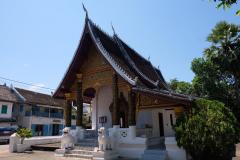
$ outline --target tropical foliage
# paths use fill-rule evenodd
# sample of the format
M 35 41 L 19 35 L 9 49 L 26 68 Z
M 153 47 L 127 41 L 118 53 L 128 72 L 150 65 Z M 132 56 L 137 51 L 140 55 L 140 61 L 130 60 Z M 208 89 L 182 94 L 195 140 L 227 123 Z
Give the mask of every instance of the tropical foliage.
M 22 128 L 17 131 L 17 135 L 19 136 L 21 140 L 21 143 L 22 145 L 25 138 L 29 138 L 32 137 L 32 133 L 30 129 L 26 128 Z
M 175 129 L 178 145 L 182 147 L 191 155 L 194 160 L 226 160 L 230 159 L 233 155 L 234 151 L 234 145 L 237 141 L 239 137 L 239 129 L 235 126 L 237 126 L 237 120 L 229 109 L 225 107 L 223 103 L 217 101 L 213 101 L 202 99 L 196 101 L 191 114 L 184 115 L 179 119 L 177 121 Z
M 232 5 L 236 5 L 239 1 L 240 0 L 213 0 L 214 2 L 218 2 L 217 8 L 223 8 L 225 11 L 226 8 L 230 8 Z M 239 9 L 236 13 L 236 15 L 240 15 L 240 11 Z
M 211 44 L 210 48 L 205 49 L 203 57 L 194 59 L 192 62 L 192 71 L 196 74 L 192 82 L 193 87 L 195 92 L 198 97 L 202 97 L 214 100 L 218 100 L 222 102 L 233 111 L 238 120 L 240 120 L 240 57 L 240 27 L 233 24 L 229 24 L 225 22 L 219 22 L 209 35 L 207 39 Z
M 176 78 L 171 80 L 170 81 L 169 85 L 172 90 L 173 90 L 177 93 L 183 94 L 187 94 L 190 95 L 194 93 L 193 87 L 191 83 L 183 81 L 178 81 Z
M 230 24 L 226 22 L 221 22 L 216 25 L 207 38 L 207 41 L 210 42 L 210 46 L 206 49 L 204 51 L 203 57 L 195 58 L 192 62 L 191 70 L 196 74 L 192 82 L 193 83 L 181 82 L 173 79 L 170 83 L 170 87 L 178 93 L 192 94 L 198 97 L 205 98 L 196 101 L 191 114 L 189 115 L 185 115 L 177 120 L 175 128 L 178 145 L 186 149 L 192 156 L 194 160 L 207 159 L 212 159 L 225 160 L 229 159 L 233 156 L 234 148 L 234 144 L 238 142 L 240 133 L 239 134 L 240 111 L 240 27 L 234 24 Z

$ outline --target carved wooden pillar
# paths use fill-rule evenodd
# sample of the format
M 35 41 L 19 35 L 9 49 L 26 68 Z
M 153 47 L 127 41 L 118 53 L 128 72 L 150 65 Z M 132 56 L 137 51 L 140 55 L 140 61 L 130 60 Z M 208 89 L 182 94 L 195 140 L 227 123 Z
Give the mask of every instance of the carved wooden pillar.
M 131 126 L 135 126 L 136 124 L 136 120 L 135 116 L 136 118 L 136 114 L 135 99 L 135 93 L 133 93 L 131 89 L 128 91 L 128 106 L 129 104 L 128 109 L 128 125 Z
M 65 125 L 65 127 L 71 127 L 71 123 L 72 109 L 71 98 L 70 100 L 71 96 L 70 93 L 66 93 L 65 96 L 64 111 Z
M 76 122 L 76 126 L 78 127 L 82 127 L 83 125 L 83 100 L 82 85 L 82 74 L 77 74 L 77 97 L 76 101 L 77 105 L 77 111 Z
M 113 73 L 112 80 L 113 97 L 113 102 L 112 117 L 112 124 L 115 125 L 119 125 L 119 115 L 118 110 L 119 112 L 118 105 L 118 96 L 119 98 L 118 93 L 118 78 L 116 73 Z

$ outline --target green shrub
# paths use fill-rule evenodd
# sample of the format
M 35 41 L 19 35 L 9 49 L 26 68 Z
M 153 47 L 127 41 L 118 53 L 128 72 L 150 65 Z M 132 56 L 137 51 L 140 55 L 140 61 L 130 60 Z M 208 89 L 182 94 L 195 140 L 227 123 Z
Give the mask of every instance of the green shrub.
M 25 138 L 29 138 L 32 137 L 32 133 L 30 129 L 26 128 L 22 128 L 17 131 L 17 135 L 19 136 L 21 140 L 21 143 L 22 145 Z
M 174 129 L 176 133 L 176 138 L 178 146 L 182 147 L 191 155 L 194 160 L 226 160 L 230 159 L 233 155 L 234 151 L 234 145 L 239 139 L 239 128 L 236 119 L 233 114 L 229 109 L 225 107 L 223 103 L 216 101 L 212 101 L 203 99 L 195 100 L 195 104 L 190 114 L 186 114 L 179 118 Z

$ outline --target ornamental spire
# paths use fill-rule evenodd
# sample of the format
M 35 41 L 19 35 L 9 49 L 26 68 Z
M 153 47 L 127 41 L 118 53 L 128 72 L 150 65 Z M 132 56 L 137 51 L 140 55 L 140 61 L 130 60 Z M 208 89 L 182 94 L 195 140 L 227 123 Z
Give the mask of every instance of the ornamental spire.
M 113 32 L 113 34 L 116 35 L 116 33 L 113 25 L 111 21 L 111 25 Z
M 86 14 L 86 18 L 88 18 L 88 12 L 84 5 L 84 3 L 82 3 L 83 9 L 84 10 Z

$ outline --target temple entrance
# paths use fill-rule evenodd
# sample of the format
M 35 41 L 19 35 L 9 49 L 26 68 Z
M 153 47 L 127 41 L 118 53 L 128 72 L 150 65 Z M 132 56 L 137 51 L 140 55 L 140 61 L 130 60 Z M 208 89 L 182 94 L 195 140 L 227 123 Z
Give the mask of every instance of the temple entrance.
M 176 122 L 175 112 L 174 109 L 166 109 L 165 112 L 166 116 L 165 121 L 166 121 L 165 124 L 165 128 L 164 126 L 165 131 L 165 135 L 168 136 L 174 136 L 175 133 L 173 129 L 173 126 Z
M 93 128 L 92 127 L 92 116 L 93 118 L 92 109 L 92 101 L 95 97 L 96 91 L 94 88 L 88 88 L 83 91 L 83 103 L 84 101 L 83 108 L 83 124 L 84 128 L 89 129 Z
M 163 113 L 159 113 L 158 115 L 159 121 L 159 129 L 160 137 L 164 136 L 164 126 L 163 117 Z
M 124 112 L 120 112 L 120 128 L 126 128 L 126 124 L 125 117 L 126 117 Z
M 118 105 L 119 103 L 118 107 L 119 106 L 118 111 L 119 115 L 118 113 L 118 119 L 120 126 L 120 128 L 127 128 L 128 126 L 128 103 L 125 98 L 122 92 L 121 91 L 118 99 Z M 112 110 L 113 104 L 112 102 L 109 108 L 110 111 L 113 117 Z

